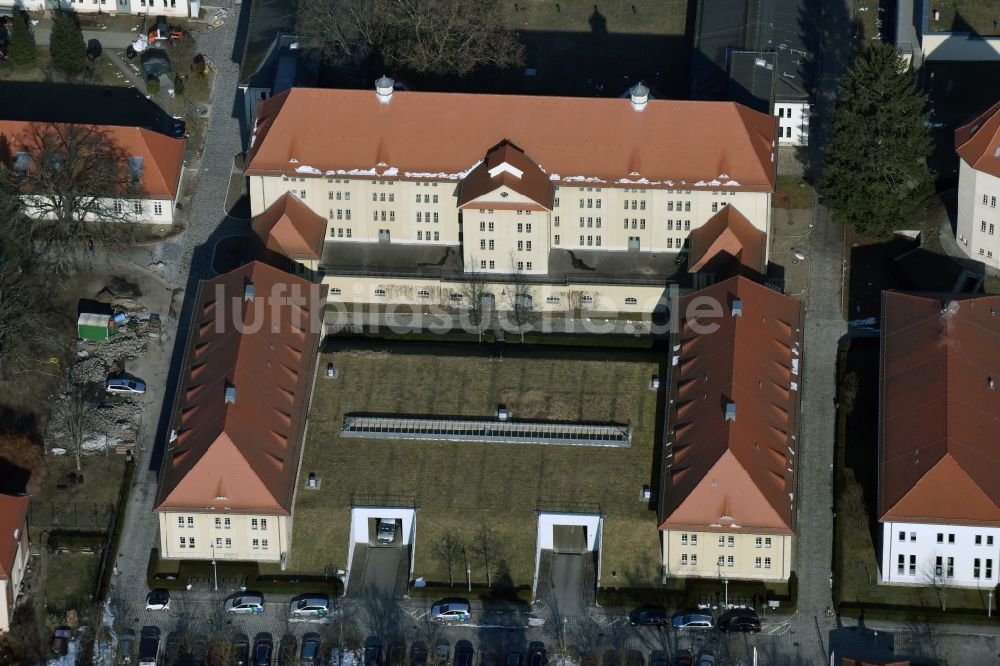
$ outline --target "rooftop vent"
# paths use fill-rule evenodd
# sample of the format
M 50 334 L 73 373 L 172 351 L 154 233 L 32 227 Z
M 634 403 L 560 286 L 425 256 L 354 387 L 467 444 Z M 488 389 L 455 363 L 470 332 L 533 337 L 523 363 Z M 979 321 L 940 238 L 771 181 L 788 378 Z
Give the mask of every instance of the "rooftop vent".
M 995 390 L 995 381 L 992 377 L 988 377 L 987 380 L 987 385 L 990 390 Z
M 225 389 L 225 404 L 236 404 L 236 390 L 235 386 L 227 386 Z
M 128 167 L 129 176 L 131 184 L 141 184 L 142 180 L 144 158 L 141 156 L 133 156 L 129 158 Z
M 737 317 L 742 317 L 743 312 L 742 299 L 733 299 L 731 307 L 732 316 Z
M 384 75 L 375 81 L 375 86 L 376 92 L 379 102 L 386 104 L 390 102 L 394 89 L 395 81 Z
M 249 280 L 245 283 L 244 296 L 244 301 L 250 301 L 254 300 L 255 296 L 255 287 L 253 283 Z
M 725 421 L 736 421 L 736 407 L 735 402 L 727 402 L 725 409 Z
M 633 109 L 637 111 L 641 111 L 647 106 L 650 89 L 641 82 L 630 88 L 629 93 Z
M 640 501 L 650 501 L 652 496 L 650 485 L 644 484 L 642 487 L 640 494 Z
M 321 481 L 317 477 L 316 472 L 309 472 L 307 478 L 306 485 L 306 489 L 315 490 L 319 489 L 321 486 Z
M 497 411 L 497 416 L 498 420 L 503 421 L 507 421 L 511 418 L 508 410 L 505 405 L 499 405 Z
M 178 433 L 176 429 L 172 429 L 170 433 L 169 442 L 173 442 L 177 440 L 178 438 Z

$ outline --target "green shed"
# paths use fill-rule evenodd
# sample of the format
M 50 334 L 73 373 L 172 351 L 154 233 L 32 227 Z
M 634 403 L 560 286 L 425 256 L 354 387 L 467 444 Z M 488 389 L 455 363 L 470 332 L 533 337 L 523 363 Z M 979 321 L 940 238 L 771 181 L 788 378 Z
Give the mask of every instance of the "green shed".
M 114 331 L 115 325 L 112 316 L 105 314 L 81 313 L 78 319 L 78 338 L 86 340 L 107 340 Z

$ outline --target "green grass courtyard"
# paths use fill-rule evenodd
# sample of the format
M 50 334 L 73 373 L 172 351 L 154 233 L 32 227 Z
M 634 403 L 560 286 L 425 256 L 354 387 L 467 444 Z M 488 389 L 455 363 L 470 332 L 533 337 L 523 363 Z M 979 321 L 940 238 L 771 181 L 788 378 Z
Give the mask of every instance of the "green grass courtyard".
M 535 565 L 536 511 L 540 506 L 589 506 L 603 512 L 602 585 L 609 587 L 647 586 L 659 580 L 659 547 L 655 513 L 640 497 L 640 489 L 652 480 L 658 394 L 648 389 L 649 378 L 659 373 L 659 364 L 648 352 L 569 351 L 509 350 L 502 360 L 479 354 L 483 347 L 452 345 L 425 347 L 394 345 L 376 348 L 338 350 L 321 354 L 301 468 L 302 476 L 313 471 L 322 482 L 319 490 L 297 492 L 291 566 L 297 571 L 321 571 L 333 567 L 346 568 L 352 497 L 409 497 L 419 507 L 413 576 L 436 582 L 448 582 L 446 567 L 436 548 L 444 533 L 453 532 L 469 547 L 482 519 L 487 518 L 500 542 L 499 556 L 516 586 L 531 585 Z M 353 439 L 339 437 L 343 415 L 358 412 L 493 418 L 498 404 L 505 404 L 515 418 L 624 423 L 633 427 L 630 448 Z M 328 361 L 337 367 L 337 379 L 323 377 Z M 483 575 L 474 568 L 474 582 L 485 583 Z

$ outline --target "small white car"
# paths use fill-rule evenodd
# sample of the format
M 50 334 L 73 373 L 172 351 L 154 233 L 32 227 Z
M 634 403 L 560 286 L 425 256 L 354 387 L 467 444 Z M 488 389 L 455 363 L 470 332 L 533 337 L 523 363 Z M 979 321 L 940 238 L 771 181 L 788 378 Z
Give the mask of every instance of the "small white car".
M 377 540 L 381 543 L 394 543 L 396 532 L 396 524 L 395 520 L 389 519 L 380 519 L 377 530 Z
M 320 594 L 306 594 L 292 600 L 290 606 L 290 614 L 294 617 L 304 617 L 311 616 L 326 617 L 330 613 L 328 596 Z
M 224 606 L 225 611 L 230 614 L 262 614 L 264 611 L 264 601 L 263 596 L 257 593 L 247 592 L 227 599 Z
M 122 394 L 141 395 L 146 392 L 146 387 L 145 383 L 137 380 L 125 378 L 108 378 L 106 382 L 105 389 L 107 393 L 116 394 Z
M 432 618 L 437 621 L 468 621 L 471 617 L 471 610 L 470 605 L 465 599 L 444 599 L 433 605 L 431 611 Z
M 170 607 L 170 599 L 169 590 L 158 588 L 149 592 L 146 598 L 146 611 L 167 611 Z

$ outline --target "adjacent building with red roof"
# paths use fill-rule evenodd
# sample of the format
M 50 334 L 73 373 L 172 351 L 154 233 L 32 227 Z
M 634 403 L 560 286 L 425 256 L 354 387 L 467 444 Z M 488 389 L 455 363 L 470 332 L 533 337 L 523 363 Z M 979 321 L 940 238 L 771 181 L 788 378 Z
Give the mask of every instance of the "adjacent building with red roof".
M 391 79 L 380 80 L 375 91 L 293 88 L 259 104 L 247 158 L 252 213 L 259 217 L 290 193 L 326 222 L 324 249 L 318 263 L 333 300 L 340 302 L 462 306 L 461 282 L 484 282 L 484 299 L 491 308 L 511 309 L 504 286 L 515 279 L 532 283 L 533 309 L 555 311 L 571 308 L 649 313 L 662 301 L 666 283 L 692 283 L 684 264 L 696 232 L 726 208 L 739 212 L 727 217 L 729 233 L 716 230 L 698 258 L 702 273 L 719 267 L 708 260 L 724 252 L 765 273 L 771 197 L 775 187 L 777 118 L 733 103 L 655 100 L 642 85 L 617 99 L 394 91 Z
M 927 585 L 937 583 L 960 586 L 995 587 L 1000 561 L 1000 463 L 997 455 L 1000 439 L 1000 390 L 1000 296 L 940 296 L 884 292 L 882 311 L 878 513 L 883 527 L 881 561 L 883 582 Z
M 301 447 L 322 325 L 323 287 L 260 262 L 254 262 L 201 284 L 199 288 L 171 422 L 171 429 L 155 507 L 160 523 L 160 556 L 167 558 L 208 558 L 277 561 L 289 550 L 292 511 Z
M 22 581 L 29 558 L 29 548 L 27 528 L 27 520 L 29 501 L 28 496 L 14 496 L 0 494 L 0 633 L 8 631 L 16 601 L 19 595 Z
M 664 569 L 668 575 L 783 580 L 789 578 L 794 530 L 803 310 L 800 302 L 744 277 L 734 277 L 679 299 L 678 308 L 679 327 L 672 342 L 671 374 L 668 390 L 666 437 L 660 464 L 659 527 L 662 533 Z
M 955 132 L 956 151 L 959 158 L 959 187 L 956 238 L 961 249 L 972 258 L 981 261 L 992 268 L 1000 268 L 1000 208 L 997 203 L 1000 198 L 1000 101 Z

